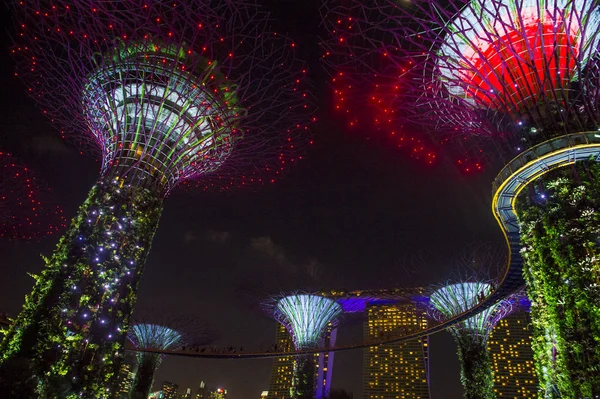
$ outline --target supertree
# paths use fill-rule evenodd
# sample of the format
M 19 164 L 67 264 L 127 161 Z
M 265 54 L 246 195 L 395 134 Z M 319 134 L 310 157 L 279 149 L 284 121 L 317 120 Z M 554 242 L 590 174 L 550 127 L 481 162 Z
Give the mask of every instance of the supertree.
M 0 348 L 1 364 L 16 358 L 30 359 L 33 374 L 39 379 L 39 395 L 78 397 L 104 398 L 110 395 L 111 381 L 118 369 L 141 274 L 163 207 L 163 200 L 176 185 L 185 184 L 220 189 L 269 183 L 279 177 L 285 167 L 298 159 L 294 155 L 307 136 L 310 107 L 303 85 L 304 69 L 293 59 L 294 43 L 269 30 L 268 15 L 249 2 L 239 3 L 204 0 L 177 2 L 168 1 L 78 2 L 43 0 L 11 3 L 18 30 L 13 51 L 19 64 L 19 73 L 32 96 L 61 128 L 62 136 L 71 138 L 83 148 L 101 152 L 102 164 L 100 177 L 38 279 L 22 310 Z
M 454 325 L 449 328 L 458 346 L 458 355 L 461 368 L 461 380 L 464 390 L 466 399 L 490 399 L 496 397 L 493 388 L 493 375 L 490 356 L 487 347 L 487 341 L 492 330 L 501 319 L 511 313 L 516 307 L 513 300 L 506 299 L 466 320 Z M 430 297 L 430 302 L 432 309 L 430 313 L 433 318 L 439 321 L 443 321 L 463 313 L 485 299 L 491 293 L 491 287 L 489 283 L 475 281 L 448 285 L 435 290 Z
M 0 152 L 0 238 L 11 240 L 36 240 L 59 231 L 67 225 L 62 209 L 55 203 L 53 192 L 36 178 L 32 170 L 25 166 L 9 153 Z
M 388 96 L 384 105 L 395 112 L 397 122 L 409 119 L 423 130 L 432 142 L 463 151 L 456 161 L 465 172 L 480 169 L 485 162 L 506 161 L 517 155 L 500 173 L 494 183 L 493 209 L 511 251 L 505 280 L 498 287 L 506 292 L 509 285 L 518 287 L 518 274 L 524 277 L 532 304 L 536 366 L 542 390 L 551 398 L 557 392 L 564 397 L 593 397 L 600 394 L 600 378 L 597 367 L 600 362 L 600 289 L 597 264 L 598 246 L 599 167 L 594 163 L 600 153 L 599 70 L 600 12 L 598 2 L 590 0 L 566 0 L 536 1 L 526 0 L 418 1 L 402 4 L 392 0 L 379 0 L 366 3 L 352 0 L 337 4 L 326 3 L 325 21 L 333 35 L 327 42 L 326 58 L 359 88 L 374 81 L 388 91 L 397 86 L 396 96 Z
M 128 338 L 135 349 L 176 350 L 185 346 L 196 345 L 205 345 L 213 342 L 216 336 L 215 331 L 206 325 L 189 322 L 187 318 L 172 318 L 168 321 L 160 324 L 140 323 L 134 323 L 128 333 Z M 149 396 L 154 380 L 154 374 L 165 356 L 158 353 L 138 351 L 136 354 L 137 366 L 131 392 L 130 399 L 145 399 Z
M 292 338 L 295 349 L 299 351 L 319 348 L 322 344 L 322 340 L 328 326 L 337 324 L 342 314 L 342 308 L 335 300 L 311 293 L 295 293 L 297 294 L 281 295 L 273 298 L 265 304 L 268 312 L 280 323 L 284 325 Z M 315 397 L 315 354 L 299 354 L 295 356 L 291 390 L 290 394 L 292 398 L 310 399 Z

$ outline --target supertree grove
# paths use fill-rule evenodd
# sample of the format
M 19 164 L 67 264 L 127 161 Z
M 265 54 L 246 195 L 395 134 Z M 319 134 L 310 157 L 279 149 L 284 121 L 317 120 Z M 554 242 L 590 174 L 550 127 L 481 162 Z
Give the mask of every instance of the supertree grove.
M 59 231 L 66 226 L 66 220 L 60 207 L 55 204 L 51 190 L 38 180 L 30 169 L 22 164 L 11 154 L 4 152 L 0 152 L 0 238 L 11 240 L 35 240 Z
M 278 322 L 285 326 L 293 341 L 295 349 L 299 351 L 318 348 L 321 344 L 323 336 L 328 326 L 337 324 L 342 314 L 342 307 L 335 300 L 308 293 L 299 293 L 297 294 L 285 295 L 275 298 L 267 303 L 268 310 Z M 292 398 L 310 399 L 315 397 L 315 354 L 297 354 L 295 360 L 290 394 Z
M 218 190 L 275 182 L 285 168 L 299 159 L 298 149 L 308 142 L 307 124 L 311 122 L 311 101 L 303 85 L 306 71 L 294 59 L 294 43 L 269 30 L 269 16 L 252 3 L 235 4 L 225 1 L 130 1 L 126 2 L 56 1 L 11 2 L 17 29 L 13 53 L 18 63 L 18 71 L 30 94 L 59 128 L 62 136 L 93 152 L 100 152 L 102 163 L 100 177 L 28 295 L 24 307 L 0 345 L 0 369 L 10 368 L 11 362 L 28 361 L 40 397 L 111 397 L 112 381 L 117 374 L 142 272 L 162 211 L 164 199 L 178 184 Z
M 461 381 L 463 385 L 466 399 L 491 399 L 496 397 L 493 388 L 493 376 L 490 357 L 487 347 L 487 341 L 492 330 L 501 319 L 511 313 L 516 307 L 511 299 L 506 299 L 466 320 L 452 326 L 449 330 L 453 336 L 458 346 L 458 353 L 461 369 Z M 441 321 L 458 315 L 473 307 L 491 293 L 491 284 L 482 282 L 467 282 L 448 285 L 435 290 L 430 297 L 430 302 L 432 309 L 430 313 L 434 319 Z
M 534 351 L 541 390 L 547 397 L 580 398 L 600 395 L 600 377 L 596 369 L 600 361 L 600 287 L 597 282 L 598 233 L 599 176 L 600 134 L 599 82 L 600 4 L 591 0 L 567 0 L 537 1 L 526 0 L 418 1 L 403 4 L 390 0 L 365 3 L 357 1 L 325 3 L 324 20 L 332 35 L 326 43 L 325 61 L 339 70 L 333 79 L 353 82 L 337 89 L 345 94 L 370 85 L 387 94 L 380 106 L 390 111 L 392 123 L 409 123 L 420 128 L 428 140 L 449 153 L 459 150 L 461 154 L 453 161 L 464 172 L 470 173 L 498 160 L 504 163 L 514 157 L 501 171 L 494 183 L 493 211 L 503 231 L 510 251 L 509 264 L 505 277 L 498 287 L 505 293 L 520 286 L 519 275 L 524 277 L 532 304 L 531 312 L 534 328 Z
M 162 323 L 170 326 L 156 324 L 142 323 L 134 323 L 128 333 L 128 339 L 136 349 L 176 350 L 188 345 L 205 345 L 213 342 L 215 335 L 214 331 L 206 326 L 194 327 L 183 319 Z M 157 353 L 138 351 L 136 355 L 137 366 L 130 396 L 133 399 L 146 399 L 150 394 L 154 379 L 154 374 L 165 356 Z

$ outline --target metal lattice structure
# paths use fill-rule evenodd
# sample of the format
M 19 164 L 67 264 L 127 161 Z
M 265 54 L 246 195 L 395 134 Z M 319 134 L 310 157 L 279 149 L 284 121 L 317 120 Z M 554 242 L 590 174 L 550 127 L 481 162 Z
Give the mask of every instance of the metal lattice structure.
M 144 348 L 150 348 L 166 350 L 178 348 L 183 344 L 182 335 L 178 332 L 168 327 L 152 324 L 134 324 L 131 328 L 128 334 L 129 339 L 135 347 Z
M 37 179 L 32 170 L 22 164 L 11 154 L 4 152 L 0 152 L 0 238 L 11 240 L 36 240 L 59 231 L 66 226 L 66 219 L 61 208 L 57 205 L 52 191 Z
M 334 72 L 340 73 L 354 84 L 342 89 L 348 96 L 375 81 L 381 92 L 386 86 L 394 96 L 388 96 L 383 105 L 393 112 L 396 123 L 411 123 L 422 126 L 440 149 L 455 143 L 466 158 L 459 158 L 458 166 L 463 169 L 482 166 L 478 162 L 499 156 L 509 158 L 531 146 L 559 135 L 594 130 L 600 126 L 598 56 L 600 15 L 597 2 L 590 0 L 536 1 L 532 0 L 454 1 L 443 2 L 419 1 L 404 4 L 389 0 L 378 0 L 374 2 L 327 2 L 324 7 L 324 20 L 332 36 L 325 43 L 326 53 L 324 58 Z
M 284 167 L 298 159 L 298 148 L 308 141 L 306 127 L 311 121 L 311 101 L 304 85 L 305 69 L 293 58 L 294 43 L 268 29 L 268 16 L 251 4 L 236 5 L 217 1 L 170 2 L 160 1 L 147 4 L 142 1 L 128 2 L 126 7 L 112 2 L 56 2 L 51 5 L 41 1 L 15 3 L 14 12 L 19 27 L 13 54 L 19 62 L 19 75 L 28 86 L 28 90 L 47 114 L 61 128 L 62 136 L 76 142 L 84 150 L 102 155 L 102 175 L 128 176 L 132 183 L 159 187 L 166 195 L 176 184 L 199 177 L 201 187 L 222 189 L 272 181 L 280 175 Z
M 297 293 L 293 294 L 283 295 L 271 299 L 266 305 L 267 311 L 280 323 L 284 326 L 290 335 L 296 350 L 302 350 L 322 347 L 324 334 L 329 326 L 336 326 L 343 312 L 342 306 L 333 299 L 310 293 Z M 295 399 L 308 399 L 316 397 L 315 385 L 316 373 L 315 356 L 308 354 L 297 354 L 294 360 L 293 373 L 290 391 L 290 396 Z
M 135 356 L 137 365 L 135 369 L 135 375 L 129 396 L 133 399 L 146 399 L 150 394 L 156 372 L 165 356 L 159 353 L 145 352 L 140 350 L 176 351 L 181 350 L 185 347 L 196 347 L 213 343 L 217 336 L 217 332 L 207 324 L 199 320 L 181 315 L 177 315 L 153 308 L 152 310 L 148 309 L 142 311 L 136 310 L 135 322 L 128 332 L 129 350 L 136 350 Z
M 273 314 L 276 320 L 285 326 L 292 337 L 296 349 L 306 349 L 319 346 L 322 336 L 329 323 L 337 324 L 342 313 L 342 307 L 334 300 L 317 295 L 309 294 L 297 294 L 293 295 L 288 295 L 277 299 Z
M 489 296 L 492 290 L 491 284 L 482 282 L 467 282 L 463 283 L 453 284 L 439 288 L 430 295 L 430 303 L 433 309 L 430 314 L 435 320 L 442 321 L 464 313 L 475 306 Z M 465 334 L 485 342 L 495 325 L 502 319 L 518 308 L 517 304 L 511 299 L 505 299 L 473 316 L 472 317 L 454 325 L 449 329 L 455 334 Z
M 500 320 L 518 308 L 515 298 L 507 298 L 465 320 L 450 327 L 449 330 L 453 336 L 458 347 L 458 354 L 461 367 L 461 380 L 465 393 L 465 399 L 494 399 L 496 395 L 493 389 L 493 375 L 487 342 L 492 330 Z M 466 312 L 485 300 L 490 294 L 492 290 L 491 284 L 478 281 L 471 281 L 443 286 L 432 293 L 430 297 L 431 310 L 430 315 L 439 321 L 443 321 Z
M 63 137 L 74 142 L 83 150 L 102 155 L 101 175 L 33 288 L 24 307 L 0 345 L 0 367 L 22 357 L 35 364 L 31 368 L 39 396 L 60 397 L 67 395 L 101 398 L 110 397 L 121 358 L 141 276 L 162 211 L 164 199 L 177 184 L 220 190 L 272 183 L 298 158 L 302 144 L 308 144 L 307 126 L 311 121 L 311 100 L 304 87 L 305 68 L 294 58 L 294 43 L 270 30 L 269 16 L 252 2 L 238 3 L 217 0 L 167 1 L 36 1 L 10 2 L 17 28 L 13 54 L 18 63 L 18 73 L 33 98 L 60 129 Z

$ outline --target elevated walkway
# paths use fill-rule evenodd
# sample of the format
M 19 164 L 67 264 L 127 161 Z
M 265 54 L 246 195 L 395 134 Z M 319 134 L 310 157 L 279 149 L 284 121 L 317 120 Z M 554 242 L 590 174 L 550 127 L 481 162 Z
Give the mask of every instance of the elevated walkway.
M 519 228 L 515 208 L 516 198 L 527 185 L 548 172 L 577 162 L 592 159 L 600 162 L 600 131 L 565 135 L 539 144 L 518 155 L 503 168 L 493 183 L 493 193 L 492 210 L 505 237 L 508 249 L 508 264 L 504 274 L 495 291 L 481 303 L 466 312 L 444 322 L 422 331 L 392 339 L 375 343 L 363 343 L 351 345 L 297 352 L 253 351 L 233 353 L 229 352 L 196 352 L 195 350 L 171 351 L 143 350 L 143 351 L 190 357 L 211 358 L 261 358 L 287 356 L 303 353 L 331 352 L 364 348 L 407 341 L 433 334 L 444 330 L 488 308 L 509 295 L 523 288 L 525 284 L 522 275 L 522 262 Z

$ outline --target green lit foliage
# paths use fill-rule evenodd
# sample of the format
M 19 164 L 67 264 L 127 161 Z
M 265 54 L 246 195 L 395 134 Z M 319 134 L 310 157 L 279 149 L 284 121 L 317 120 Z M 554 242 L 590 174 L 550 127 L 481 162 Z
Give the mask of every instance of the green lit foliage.
M 492 399 L 496 398 L 493 388 L 494 381 L 493 379 L 492 364 L 487 346 L 487 340 L 479 339 L 472 335 L 465 334 L 464 331 L 460 332 L 452 331 L 458 347 L 457 353 L 461 367 L 460 376 L 461 382 L 464 388 L 464 399 Z
M 180 348 L 183 343 L 182 337 L 180 333 L 168 327 L 152 324 L 134 324 L 128 334 L 130 340 L 136 348 L 147 348 L 163 350 L 172 350 Z M 136 352 L 137 367 L 131 393 L 131 399 L 146 399 L 149 395 L 151 391 L 154 379 L 154 375 L 162 360 L 163 355 L 150 352 Z
M 600 166 L 594 162 L 578 164 L 570 169 L 552 172 L 535 194 L 532 188 L 528 195 L 521 196 L 517 202 L 521 227 L 521 239 L 523 244 L 524 274 L 530 299 L 534 331 L 533 349 L 536 362 L 536 371 L 540 379 L 541 388 L 546 398 L 583 398 L 600 396 L 600 265 L 600 213 Z
M 32 292 L 26 297 L 23 309 L 10 328 L 0 346 L 0 364 L 7 364 L 22 359 L 30 359 L 31 375 L 22 378 L 35 378 L 38 383 L 38 397 L 45 398 L 108 398 L 123 355 L 123 347 L 135 301 L 138 283 L 162 209 L 163 198 L 144 188 L 129 187 L 120 179 L 103 178 L 93 189 L 73 220 L 70 229 L 61 239 L 51 258 L 45 259 L 46 266 L 39 276 L 34 276 L 35 282 Z
M 294 360 L 294 368 L 292 384 L 290 391 L 291 398 L 296 399 L 310 399 L 314 398 L 315 392 L 315 355 L 298 355 Z

